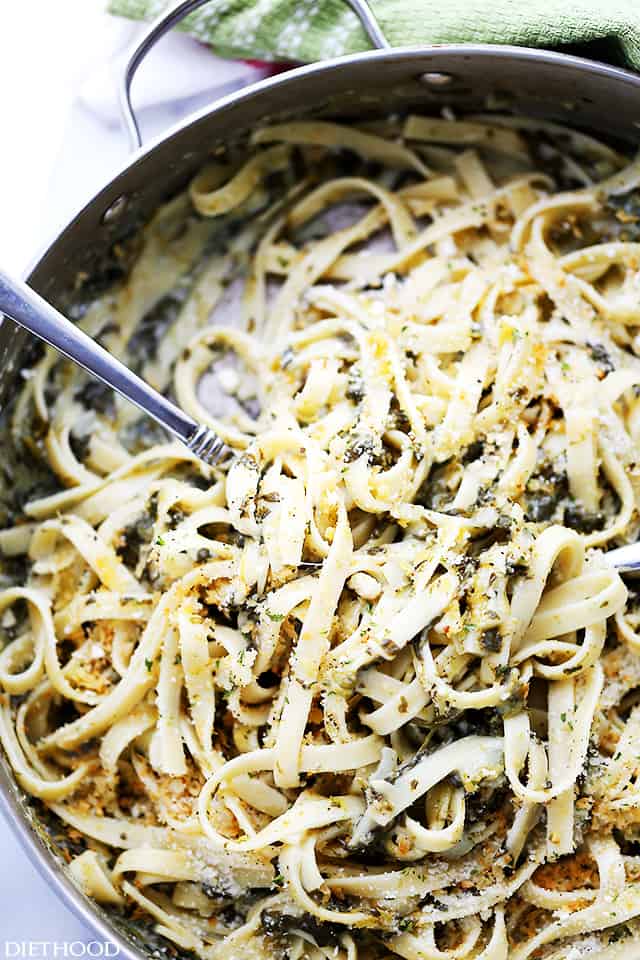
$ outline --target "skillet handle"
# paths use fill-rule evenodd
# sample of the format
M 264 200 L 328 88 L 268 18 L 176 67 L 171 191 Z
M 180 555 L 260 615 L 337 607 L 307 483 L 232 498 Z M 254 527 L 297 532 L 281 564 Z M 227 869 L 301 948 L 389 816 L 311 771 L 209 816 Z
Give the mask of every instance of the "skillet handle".
M 132 150 L 138 150 L 142 145 L 142 139 L 137 118 L 131 100 L 131 91 L 132 83 L 138 68 L 148 53 L 163 36 L 188 15 L 210 0 L 179 0 L 155 20 L 136 43 L 129 56 L 120 84 L 119 92 L 121 112 Z M 355 12 L 374 47 L 380 49 L 386 49 L 390 47 L 369 5 L 368 0 L 345 0 L 349 7 Z

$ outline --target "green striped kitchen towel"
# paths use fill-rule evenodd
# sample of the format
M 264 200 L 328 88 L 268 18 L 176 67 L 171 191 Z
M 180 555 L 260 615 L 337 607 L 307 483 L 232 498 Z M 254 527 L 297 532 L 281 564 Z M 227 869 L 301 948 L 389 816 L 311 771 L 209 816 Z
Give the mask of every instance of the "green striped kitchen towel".
M 372 7 L 389 42 L 395 46 L 452 42 L 476 42 L 514 44 L 548 48 L 569 45 L 590 45 L 585 50 L 600 59 L 616 60 L 640 69 L 640 0 L 372 0 Z M 185 20 L 184 29 L 225 56 L 267 60 L 312 61 L 367 49 L 371 46 L 356 16 L 342 0 L 212 0 Z M 169 5 L 170 0 L 109 0 L 109 11 L 132 18 L 145 19 L 155 17 Z

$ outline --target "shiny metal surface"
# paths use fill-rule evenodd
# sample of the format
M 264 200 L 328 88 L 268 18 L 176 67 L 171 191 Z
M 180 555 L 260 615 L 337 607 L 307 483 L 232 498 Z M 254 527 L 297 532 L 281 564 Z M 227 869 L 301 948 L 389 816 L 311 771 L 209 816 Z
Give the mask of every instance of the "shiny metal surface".
M 177 0 L 167 11 L 163 11 L 136 42 L 129 55 L 120 83 L 119 98 L 123 123 L 128 135 L 131 149 L 136 150 L 142 146 L 142 138 L 138 121 L 132 102 L 132 85 L 136 72 L 147 55 L 159 40 L 192 12 L 207 4 L 211 0 Z M 344 0 L 359 18 L 365 31 L 376 49 L 391 49 L 378 22 L 366 0 Z
M 383 50 L 387 49 L 391 49 L 391 45 L 386 38 L 367 0 L 344 0 L 358 17 L 368 37 L 375 48 Z
M 635 146 L 640 125 L 640 78 L 623 70 L 545 51 L 481 45 L 465 45 L 373 51 L 297 69 L 226 97 L 213 107 L 192 116 L 138 152 L 118 175 L 85 206 L 40 258 L 28 280 L 46 298 L 63 307 L 86 294 L 76 289 L 79 272 L 104 273 L 111 246 L 148 218 L 158 204 L 184 186 L 216 145 L 244 143 L 256 125 L 302 117 L 369 117 L 408 108 L 432 113 L 446 105 L 456 112 L 488 107 L 507 109 L 568 123 Z M 141 960 L 153 951 L 147 932 L 139 936 L 122 931 L 121 923 L 90 902 L 71 885 L 63 864 L 48 849 L 32 825 L 38 820 L 0 757 L 0 800 L 29 854 L 71 907 L 102 936 L 109 935 L 121 948 L 126 960 Z M 16 326 L 5 321 L 0 326 L 0 391 L 12 391 L 23 359 L 24 336 L 16 334 Z M 428 82 L 425 77 L 450 76 L 446 84 Z M 104 217 L 117 201 L 119 217 Z
M 605 557 L 607 564 L 617 570 L 622 575 L 636 576 L 640 575 L 640 541 L 606 552 Z
M 119 96 L 123 123 L 127 132 L 132 150 L 142 147 L 142 138 L 136 114 L 132 104 L 131 93 L 132 83 L 138 68 L 155 44 L 176 25 L 192 12 L 205 5 L 210 0 L 178 0 L 167 11 L 163 11 L 136 42 L 129 55 L 120 83 Z
M 0 312 L 51 346 L 131 402 L 184 443 L 186 447 L 206 463 L 213 464 L 218 460 L 224 449 L 224 442 L 207 427 L 196 422 L 165 397 L 152 388 L 110 353 L 52 306 L 26 284 L 12 278 L 0 271 Z

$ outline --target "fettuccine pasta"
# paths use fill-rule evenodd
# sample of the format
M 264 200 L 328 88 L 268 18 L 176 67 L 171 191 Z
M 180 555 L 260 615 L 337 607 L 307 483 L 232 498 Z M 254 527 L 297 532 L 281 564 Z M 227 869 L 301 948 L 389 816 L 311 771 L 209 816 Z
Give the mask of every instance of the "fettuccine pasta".
M 87 292 L 74 317 L 83 328 L 224 438 L 234 456 L 210 468 L 146 423 L 133 409 L 49 351 L 29 370 L 7 418 L 0 621 L 0 740 L 19 785 L 68 831 L 71 876 L 84 891 L 118 915 L 136 914 L 177 948 L 207 960 L 385 960 L 518 960 L 596 956 L 613 960 L 640 941 L 640 599 L 606 561 L 610 548 L 637 540 L 640 470 L 640 165 L 583 133 L 531 120 L 482 113 L 459 120 L 413 116 L 354 127 L 304 122 L 261 128 L 245 151 L 218 152 L 184 192 L 160 210 L 138 238 L 115 249 L 107 283 Z

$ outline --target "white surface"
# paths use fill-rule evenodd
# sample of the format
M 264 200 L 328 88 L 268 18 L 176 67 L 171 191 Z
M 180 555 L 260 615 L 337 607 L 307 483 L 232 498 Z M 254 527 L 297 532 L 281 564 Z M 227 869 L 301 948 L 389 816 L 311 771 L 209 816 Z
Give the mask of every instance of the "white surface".
M 0 79 L 3 146 L 0 162 L 0 209 L 2 217 L 0 236 L 0 264 L 10 270 L 22 272 L 53 236 L 55 230 L 127 159 L 127 141 L 120 127 L 116 93 L 118 73 L 126 51 L 141 28 L 103 13 L 107 0 L 0 0 Z M 163 39 L 140 69 L 134 85 L 134 102 L 140 107 L 143 130 L 148 135 L 160 132 L 190 110 L 215 99 L 217 95 L 262 77 L 261 71 L 247 65 L 219 60 L 206 49 L 183 35 L 175 33 Z
M 23 272 L 56 231 L 127 158 L 126 140 L 119 127 L 114 90 L 117 66 L 139 27 L 116 20 L 102 13 L 107 0 L 0 0 L 0 88 L 3 141 L 0 163 L 0 265 L 16 273 Z M 232 84 L 239 86 L 261 76 L 259 71 L 245 65 L 224 63 L 184 36 L 167 37 L 141 69 L 134 100 L 142 105 L 142 123 L 147 132 L 157 133 L 177 120 L 185 111 L 213 99 Z M 18 844 L 0 814 L 0 958 L 8 955 L 6 941 L 40 941 L 61 943 L 96 939 L 47 887 Z

